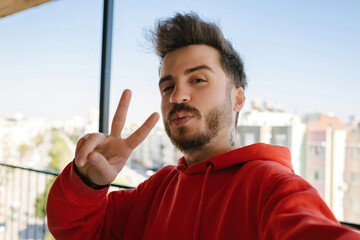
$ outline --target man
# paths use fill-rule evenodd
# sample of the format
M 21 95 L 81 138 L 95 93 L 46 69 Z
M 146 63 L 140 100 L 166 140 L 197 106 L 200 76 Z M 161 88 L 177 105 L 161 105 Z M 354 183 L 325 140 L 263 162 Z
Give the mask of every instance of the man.
M 152 114 L 138 130 L 126 139 L 121 138 L 121 132 L 124 125 L 131 95 L 130 90 L 125 90 L 121 98 L 112 123 L 110 135 L 89 134 L 79 140 L 74 161 L 67 166 L 54 183 L 49 195 L 47 209 L 49 229 L 56 239 L 238 239 L 360 239 L 359 235 L 351 230 L 341 227 L 316 190 L 300 177 L 294 174 L 291 166 L 289 149 L 260 143 L 240 148 L 235 132 L 237 116 L 244 104 L 246 80 L 242 61 L 216 25 L 201 20 L 196 14 L 190 13 L 173 17 L 159 22 L 151 37 L 161 61 L 159 88 L 162 99 L 161 108 L 165 129 L 173 144 L 183 152 L 184 156 L 179 160 L 178 165 L 165 167 L 135 189 L 113 192 L 107 195 L 109 185 L 121 170 L 133 149 L 144 140 L 160 117 L 157 113 Z

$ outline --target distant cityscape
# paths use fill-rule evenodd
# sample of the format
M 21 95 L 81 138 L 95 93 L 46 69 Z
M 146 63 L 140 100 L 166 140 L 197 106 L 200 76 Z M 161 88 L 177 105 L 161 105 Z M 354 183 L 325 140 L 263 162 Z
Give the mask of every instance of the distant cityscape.
M 303 177 L 315 187 L 339 220 L 360 222 L 360 122 L 353 118 L 349 118 L 349 122 L 345 123 L 341 122 L 338 117 L 319 113 L 308 114 L 301 116 L 288 113 L 277 107 L 272 107 L 266 103 L 260 104 L 254 100 L 251 110 L 240 114 L 237 130 L 240 144 L 244 146 L 259 142 L 285 146 L 291 149 L 292 163 L 295 173 Z M 98 110 L 92 110 L 87 121 L 78 117 L 65 121 L 49 121 L 44 118 L 26 118 L 22 116 L 8 116 L 0 114 L 0 162 L 20 166 L 43 170 L 61 171 L 73 158 L 77 139 L 85 134 L 98 131 Z M 136 186 L 164 166 L 170 164 L 174 165 L 182 155 L 172 144 L 165 133 L 162 123 L 158 123 L 146 139 L 132 154 L 115 182 L 132 186 Z M 135 131 L 142 123 L 130 123 L 125 126 L 123 133 L 124 137 Z M 56 158 L 57 162 L 54 168 L 55 150 L 65 153 Z M 54 138 L 58 139 L 56 149 Z

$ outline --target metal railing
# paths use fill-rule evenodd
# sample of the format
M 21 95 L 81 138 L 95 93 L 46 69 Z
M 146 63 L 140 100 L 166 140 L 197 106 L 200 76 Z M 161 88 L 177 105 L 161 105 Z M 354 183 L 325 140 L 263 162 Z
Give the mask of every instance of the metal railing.
M 53 239 L 48 231 L 47 224 L 46 214 L 45 210 L 48 191 L 59 172 L 37 170 L 23 167 L 0 163 L 0 240 L 32 239 Z M 345 222 L 341 222 L 341 224 L 350 226 L 354 228 L 360 229 L 360 224 Z M 116 184 L 111 184 L 114 189 L 127 189 L 132 187 Z
M 29 168 L 0 163 L 0 240 L 35 239 L 53 239 L 48 231 L 47 224 L 46 214 L 45 210 L 48 191 L 59 172 L 37 170 Z M 116 184 L 112 184 L 113 189 L 127 189 L 132 187 Z

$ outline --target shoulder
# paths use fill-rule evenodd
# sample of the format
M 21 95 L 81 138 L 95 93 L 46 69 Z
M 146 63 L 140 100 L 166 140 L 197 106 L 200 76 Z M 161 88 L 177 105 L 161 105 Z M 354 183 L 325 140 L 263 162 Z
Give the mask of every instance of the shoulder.
M 267 160 L 252 160 L 243 165 L 242 169 L 250 174 L 261 174 L 265 177 L 268 175 L 295 175 L 292 169 L 283 165 L 280 163 L 275 161 Z
M 266 192 L 271 193 L 276 192 L 276 189 L 282 189 L 291 192 L 295 191 L 299 191 L 308 189 L 312 189 L 312 186 L 304 179 L 300 176 L 294 173 L 292 169 L 285 166 L 280 163 L 275 161 L 263 160 L 254 160 L 248 162 L 244 165 L 238 170 L 237 175 L 238 180 L 242 181 L 246 181 L 246 185 L 251 186 L 254 188 L 260 188 L 263 190 L 267 189 Z

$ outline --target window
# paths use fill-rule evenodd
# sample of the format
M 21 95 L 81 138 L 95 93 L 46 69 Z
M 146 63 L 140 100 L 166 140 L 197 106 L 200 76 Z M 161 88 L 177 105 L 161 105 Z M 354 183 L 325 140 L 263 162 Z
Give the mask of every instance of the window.
M 309 176 L 309 180 L 311 180 L 311 182 L 315 182 L 322 183 L 324 182 L 324 171 L 321 169 L 311 169 L 310 172 Z
M 277 134 L 273 135 L 274 140 L 274 144 L 276 145 L 287 146 L 287 138 L 286 134 Z
M 360 175 L 359 173 L 351 172 L 350 177 L 351 175 L 351 179 L 350 181 L 352 185 L 356 186 L 360 186 Z
M 358 154 L 358 153 L 360 150 L 358 147 L 352 147 L 351 150 L 351 158 L 355 160 L 357 160 L 359 155 Z
M 284 4 L 280 2 L 259 4 L 252 1 L 246 3 L 211 1 L 185 1 L 160 1 L 155 4 L 151 1 L 115 1 L 110 110 L 111 120 L 122 92 L 126 87 L 133 91 L 124 135 L 129 134 L 154 111 L 160 112 L 160 96 L 157 88 L 159 60 L 153 53 L 151 47 L 144 37 L 144 28 L 151 28 L 156 19 L 172 15 L 176 12 L 194 11 L 211 20 L 219 21 L 225 35 L 244 59 L 249 86 L 246 90 L 247 100 L 241 114 L 254 110 L 257 114 L 265 111 L 262 107 L 252 108 L 251 100 L 259 99 L 270 104 L 264 104 L 269 112 L 283 112 L 290 113 L 300 118 L 311 112 L 331 112 L 345 124 L 350 114 L 358 114 L 360 79 L 357 62 L 359 35 L 354 29 L 358 29 L 359 15 L 353 4 L 331 4 L 325 8 L 322 4 L 312 4 L 295 1 Z M 77 139 L 85 133 L 98 131 L 98 119 L 102 4 L 101 0 L 64 0 L 51 2 L 15 15 L 0 19 L 0 161 L 37 168 L 61 168 L 72 159 Z M 269 115 L 258 115 L 254 121 L 260 125 L 240 129 L 240 143 L 244 146 L 266 139 L 272 143 L 290 147 L 298 166 L 313 170 L 309 175 L 315 182 L 325 182 L 326 171 L 323 162 L 307 161 L 313 157 L 326 159 L 326 153 L 333 146 L 327 146 L 324 139 L 312 139 L 310 143 L 303 139 L 307 132 L 301 127 L 303 123 L 295 124 L 294 118 L 281 117 L 274 119 Z M 126 184 L 135 185 L 150 175 L 152 171 L 168 164 L 175 164 L 181 154 L 174 148 L 165 133 L 161 121 L 144 143 L 132 155 L 128 167 L 141 169 L 130 174 L 138 180 Z M 354 159 L 360 159 L 360 149 L 353 148 L 346 154 Z M 287 128 L 289 132 L 268 132 L 271 127 Z M 359 183 L 359 176 L 355 173 L 349 177 L 352 183 Z M 260 129 L 265 125 L 267 119 L 270 123 L 263 135 Z M 308 126 L 314 130 L 320 126 L 312 122 Z M 61 159 L 62 164 L 51 163 L 53 159 Z M 341 85 L 344 91 L 339 91 L 338 79 L 342 79 Z M 319 120 L 319 114 L 314 114 L 311 119 Z M 339 13 L 335 20 L 333 12 Z M 338 124 L 331 124 L 332 128 L 336 128 Z M 343 60 L 335 63 L 334 58 Z M 342 195 L 333 195 L 334 199 Z M 271 108 L 272 103 L 278 106 Z M 289 128 L 295 125 L 299 128 Z
M 253 133 L 245 133 L 244 136 L 244 144 L 245 146 L 250 145 L 256 143 L 255 138 L 255 134 Z
M 43 170 L 59 171 L 72 161 L 76 143 L 79 137 L 88 132 L 98 131 L 98 119 L 100 60 L 102 9 L 100 1 L 83 1 L 53 1 L 4 18 L 0 19 L 0 163 Z M 45 203 L 46 191 L 52 182 L 52 178 L 37 178 L 35 174 L 19 174 L 18 169 L 8 170 L 1 165 L 0 172 L 0 239 L 32 238 L 34 230 L 38 233 L 37 238 L 43 238 L 46 231 L 40 231 L 40 221 L 44 224 L 44 205 L 37 202 Z M 32 226 L 26 228 L 25 219 Z
M 350 201 L 350 207 L 351 211 L 356 212 L 354 213 L 359 213 L 360 211 L 359 200 L 355 198 L 351 198 Z
M 310 143 L 309 146 L 309 150 L 310 156 L 317 157 L 325 157 L 325 148 L 323 143 Z

